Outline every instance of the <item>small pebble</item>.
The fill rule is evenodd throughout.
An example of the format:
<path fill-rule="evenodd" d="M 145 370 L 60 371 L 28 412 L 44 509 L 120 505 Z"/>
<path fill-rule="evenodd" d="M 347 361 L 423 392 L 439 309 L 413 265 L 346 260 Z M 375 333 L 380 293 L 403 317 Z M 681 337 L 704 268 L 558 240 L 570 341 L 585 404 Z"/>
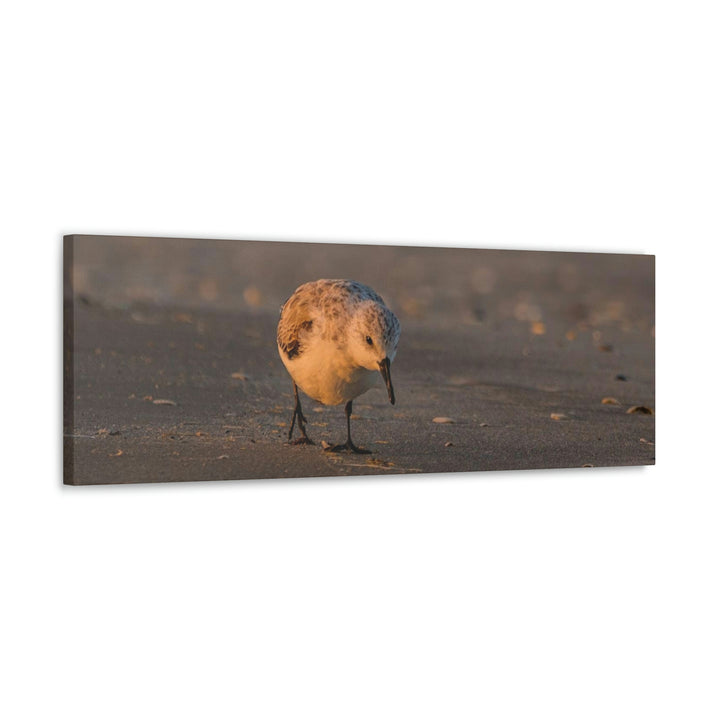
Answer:
<path fill-rule="evenodd" d="M 551 413 L 550 418 L 557 421 L 567 419 L 568 415 L 561 413 Z"/>
<path fill-rule="evenodd" d="M 169 405 L 174 406 L 177 404 L 173 401 L 168 399 L 154 399 L 152 402 L 157 405 Z"/>
<path fill-rule="evenodd" d="M 615 405 L 619 405 L 621 404 L 616 398 L 612 397 L 604 397 L 602 400 L 602 404 Z"/>
<path fill-rule="evenodd" d="M 451 418 L 442 416 L 433 418 L 433 423 L 443 424 L 450 424 L 455 423 L 455 420 Z"/>
<path fill-rule="evenodd" d="M 450 447 L 454 446 L 454 443 L 450 441 L 447 441 L 444 446 L 446 447 Z"/>

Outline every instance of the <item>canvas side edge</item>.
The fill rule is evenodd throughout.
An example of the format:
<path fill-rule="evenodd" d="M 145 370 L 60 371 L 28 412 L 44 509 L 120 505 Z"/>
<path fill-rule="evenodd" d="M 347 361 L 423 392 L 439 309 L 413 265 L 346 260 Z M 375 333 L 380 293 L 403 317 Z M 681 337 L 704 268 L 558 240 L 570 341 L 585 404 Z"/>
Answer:
<path fill-rule="evenodd" d="M 75 390 L 74 365 L 74 291 L 72 283 L 75 235 L 65 235 L 63 239 L 63 274 L 62 291 L 63 323 L 63 439 L 63 484 L 68 485 L 77 485 L 74 476 L 74 406 Z"/>

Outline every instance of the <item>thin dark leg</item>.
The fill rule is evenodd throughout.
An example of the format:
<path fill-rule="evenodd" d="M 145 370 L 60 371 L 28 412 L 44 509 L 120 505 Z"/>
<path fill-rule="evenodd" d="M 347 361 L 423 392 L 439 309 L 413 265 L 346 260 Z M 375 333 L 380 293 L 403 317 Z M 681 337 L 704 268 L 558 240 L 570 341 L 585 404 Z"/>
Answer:
<path fill-rule="evenodd" d="M 355 446 L 351 438 L 350 427 L 350 421 L 352 413 L 352 399 L 346 403 L 345 410 L 347 425 L 347 440 L 345 444 L 333 446 L 327 449 L 332 452 L 338 452 L 347 451 L 359 454 L 371 454 L 371 451 L 366 449 Z"/>
<path fill-rule="evenodd" d="M 288 436 L 288 441 L 292 444 L 315 444 L 307 435 L 305 427 L 307 422 L 305 417 L 302 412 L 297 384 L 293 383 L 296 403 Z M 301 437 L 293 441 L 292 436 L 295 424 L 297 418 L 298 427 L 301 433 Z"/>

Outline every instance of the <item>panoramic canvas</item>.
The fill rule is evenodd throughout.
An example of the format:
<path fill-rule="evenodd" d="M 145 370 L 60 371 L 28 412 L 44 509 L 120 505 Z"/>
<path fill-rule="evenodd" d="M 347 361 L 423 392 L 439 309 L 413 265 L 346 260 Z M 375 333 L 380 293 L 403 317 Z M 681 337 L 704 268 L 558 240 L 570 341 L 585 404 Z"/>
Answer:
<path fill-rule="evenodd" d="M 654 464 L 655 459 L 654 256 L 644 255 L 310 243 L 71 235 L 64 239 L 64 481 L 69 485 L 455 472 Z"/>

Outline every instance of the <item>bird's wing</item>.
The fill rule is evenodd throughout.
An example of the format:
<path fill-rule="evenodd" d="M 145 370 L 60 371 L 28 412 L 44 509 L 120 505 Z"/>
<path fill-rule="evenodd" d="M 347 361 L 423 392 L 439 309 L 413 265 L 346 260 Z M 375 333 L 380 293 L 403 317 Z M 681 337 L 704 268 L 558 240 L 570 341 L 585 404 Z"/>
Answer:
<path fill-rule="evenodd" d="M 279 347 L 288 359 L 293 359 L 299 356 L 303 351 L 303 340 L 312 329 L 313 318 L 309 304 L 300 296 L 296 293 L 283 305 L 277 331 L 277 342 Z"/>

